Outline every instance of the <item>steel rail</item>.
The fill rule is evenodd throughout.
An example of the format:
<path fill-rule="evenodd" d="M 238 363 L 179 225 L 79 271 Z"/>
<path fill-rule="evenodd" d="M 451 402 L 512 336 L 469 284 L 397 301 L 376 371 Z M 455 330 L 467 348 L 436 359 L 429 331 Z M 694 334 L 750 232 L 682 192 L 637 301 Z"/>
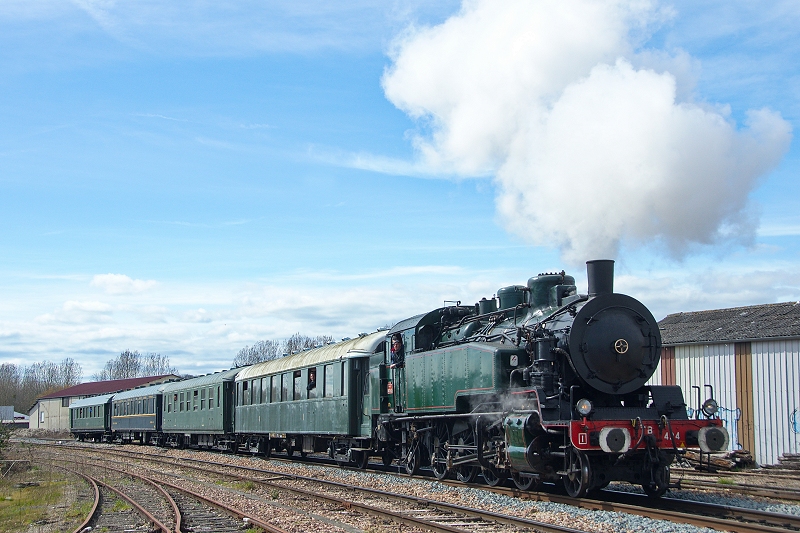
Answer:
<path fill-rule="evenodd" d="M 287 531 L 263 521 L 251 515 L 233 507 L 225 505 L 215 501 L 208 497 L 195 492 L 191 490 L 166 481 L 158 481 L 169 487 L 188 495 L 224 512 L 232 514 L 243 520 L 246 519 L 252 524 L 270 533 L 288 533 Z"/>
<path fill-rule="evenodd" d="M 671 473 L 678 473 L 706 477 L 729 477 L 733 476 L 756 477 L 784 478 L 791 479 L 800 480 L 800 470 L 786 469 L 761 469 L 753 471 L 726 471 L 720 470 L 716 472 L 709 472 L 698 470 L 694 468 L 676 467 L 670 466 Z"/>
<path fill-rule="evenodd" d="M 453 513 L 459 513 L 481 519 L 521 527 L 532 528 L 548 533 L 586 533 L 585 531 L 519 517 L 432 500 L 413 496 L 346 484 L 312 477 L 288 474 L 250 467 L 237 466 L 188 458 L 169 458 L 184 461 L 200 463 L 205 466 L 181 465 L 166 460 L 153 454 L 143 454 L 151 456 L 149 460 L 201 471 L 206 473 L 210 472 L 239 480 L 250 481 L 276 489 L 284 490 L 315 499 L 321 499 L 348 509 L 355 508 L 366 514 L 391 519 L 398 523 L 441 533 L 465 533 L 465 530 L 410 516 L 406 513 L 386 510 L 366 504 L 350 501 L 294 487 L 289 487 L 274 481 L 281 480 L 291 480 L 315 483 L 346 490 L 353 490 L 412 503 Z M 239 474 L 208 469 L 207 465 L 247 471 L 274 476 L 278 478 L 260 479 Z"/>
<path fill-rule="evenodd" d="M 485 490 L 537 501 L 547 501 L 566 504 L 582 508 L 625 512 L 632 514 L 708 527 L 715 527 L 745 533 L 770 533 L 785 532 L 787 527 L 793 527 L 800 530 L 800 520 L 792 516 L 727 506 L 706 504 L 702 511 L 708 513 L 715 509 L 728 518 L 717 518 L 710 516 L 698 516 L 686 512 L 648 507 L 643 507 L 633 504 L 583 499 L 576 499 L 565 496 L 492 487 Z M 236 466 L 190 458 L 170 458 L 186 462 L 196 462 L 204 464 L 246 470 L 304 480 L 304 476 L 290 475 L 258 468 Z M 153 458 L 158 461 L 164 461 L 158 455 L 149 453 L 122 451 L 120 455 L 127 454 Z M 701 508 L 700 502 L 688 502 L 684 500 L 674 500 L 676 505 L 697 505 L 696 510 Z M 465 484 L 443 481 L 443 483 L 461 487 L 467 486 Z M 335 483 L 311 478 L 305 478 L 314 482 Z M 751 520 L 755 523 L 738 522 L 735 519 Z M 647 499 L 649 505 L 662 500 Z M 757 523 L 760 521 L 769 521 L 772 525 Z M 234 474 L 225 474 L 235 478 Z"/>
<path fill-rule="evenodd" d="M 81 533 L 86 528 L 96 515 L 100 502 L 100 491 L 96 482 L 90 477 L 85 475 L 85 474 L 62 467 L 60 467 L 76 475 L 81 477 L 88 482 L 93 489 L 94 493 L 94 503 L 86 518 L 72 533 Z"/>
<path fill-rule="evenodd" d="M 494 512 L 426 499 L 414 496 L 347 484 L 313 477 L 282 473 L 253 467 L 237 466 L 188 458 L 172 458 L 190 462 L 198 462 L 204 464 L 277 476 L 282 480 L 295 480 L 321 484 L 342 489 L 352 489 L 371 494 L 432 507 L 451 512 L 462 513 L 471 516 L 511 525 L 528 527 L 551 533 L 583 533 L 581 530 Z M 301 491 L 312 496 L 320 497 L 316 494 L 276 483 L 272 480 L 256 479 L 238 474 L 215 471 L 215 473 L 232 477 L 236 479 L 252 481 L 275 488 L 293 491 Z M 200 467 L 189 467 L 191 468 L 209 471 L 208 469 Z M 424 520 L 420 523 L 430 526 L 432 524 Z M 357 505 L 347 501 L 348 505 Z M 383 514 L 388 511 L 378 510 Z"/>
<path fill-rule="evenodd" d="M 175 517 L 175 524 L 174 529 L 175 533 L 183 533 L 182 528 L 182 515 L 174 499 L 171 495 L 166 492 L 157 482 L 150 478 L 109 466 L 94 464 L 92 465 L 132 477 L 136 478 L 154 487 L 159 492 L 160 492 L 170 505 Z"/>
<path fill-rule="evenodd" d="M 106 483 L 95 478 L 95 480 L 98 484 L 103 486 L 110 490 L 126 501 L 134 507 L 164 533 L 172 533 L 169 527 L 164 524 L 137 502 L 120 490 Z"/>
<path fill-rule="evenodd" d="M 734 492 L 770 498 L 796 501 L 800 501 L 800 490 L 785 489 L 772 487 L 737 483 L 725 484 L 710 481 L 690 480 L 678 480 L 678 489 L 710 489 Z"/>
<path fill-rule="evenodd" d="M 151 484 L 166 496 L 176 514 L 176 522 L 175 533 L 181 533 L 181 514 L 175 501 L 160 485 L 164 485 L 200 500 L 209 505 L 225 512 L 236 516 L 241 519 L 247 519 L 250 523 L 271 533 L 289 533 L 282 529 L 264 522 L 253 516 L 233 507 L 226 506 L 191 490 L 162 480 L 154 480 L 144 476 L 105 465 L 95 463 L 91 463 L 92 466 L 110 470 L 126 475 L 137 478 Z M 117 491 L 112 487 L 108 487 L 112 490 Z M 108 459 L 100 459 L 104 461 L 108 461 Z M 167 533 L 172 533 L 167 529 Z"/>

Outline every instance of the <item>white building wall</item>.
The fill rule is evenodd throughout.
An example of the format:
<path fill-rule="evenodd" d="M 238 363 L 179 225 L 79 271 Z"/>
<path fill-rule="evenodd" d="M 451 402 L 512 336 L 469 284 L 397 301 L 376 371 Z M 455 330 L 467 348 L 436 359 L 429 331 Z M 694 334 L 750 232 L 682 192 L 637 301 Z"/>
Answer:
<path fill-rule="evenodd" d="M 69 430 L 69 411 L 68 407 L 63 407 L 63 398 L 54 398 L 52 399 L 40 399 L 29 413 L 30 418 L 29 427 L 33 429 L 60 430 Z M 67 400 L 71 402 L 72 398 Z"/>
<path fill-rule="evenodd" d="M 767 341 L 751 343 L 753 369 L 754 421 L 756 440 L 755 460 L 760 464 L 776 464 L 781 454 L 791 453 L 795 454 L 800 453 L 800 339 L 786 341 Z"/>
<path fill-rule="evenodd" d="M 711 391 L 706 385 L 713 387 L 713 396 L 720 406 L 719 415 L 730 435 L 730 449 L 739 449 L 739 444 L 736 423 L 742 414 L 736 400 L 735 379 L 735 364 L 734 343 L 727 344 L 695 345 L 675 346 L 676 382 L 682 389 L 690 418 L 694 418 L 698 402 L 702 403 L 711 396 Z M 700 387 L 698 401 L 698 391 L 692 387 Z"/>
<path fill-rule="evenodd" d="M 661 372 L 661 359 L 652 377 L 647 381 L 646 385 L 650 386 L 653 385 L 662 385 Z"/>

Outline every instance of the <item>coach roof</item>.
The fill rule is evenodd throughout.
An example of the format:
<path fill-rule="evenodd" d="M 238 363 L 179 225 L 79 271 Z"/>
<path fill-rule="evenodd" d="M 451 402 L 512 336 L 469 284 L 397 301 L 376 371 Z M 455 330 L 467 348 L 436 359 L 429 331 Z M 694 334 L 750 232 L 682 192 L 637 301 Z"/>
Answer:
<path fill-rule="evenodd" d="M 115 402 L 123 400 L 143 397 L 147 396 L 160 394 L 166 384 L 157 385 L 126 391 L 114 395 L 113 401 Z"/>
<path fill-rule="evenodd" d="M 105 395 L 96 396 L 80 399 L 72 402 L 69 406 L 70 409 L 91 406 L 103 405 L 111 398 L 115 396 L 115 394 L 107 394 Z"/>
<path fill-rule="evenodd" d="M 372 354 L 386 338 L 386 331 L 380 331 L 353 339 L 322 347 L 303 351 L 293 355 L 270 361 L 263 362 L 242 369 L 236 377 L 236 382 L 265 375 L 274 374 L 347 358 L 355 356 L 363 356 Z"/>
<path fill-rule="evenodd" d="M 233 381 L 235 377 L 242 370 L 241 367 L 215 373 L 175 382 L 171 382 L 163 386 L 163 391 L 166 392 L 203 387 L 211 385 L 215 385 L 225 381 Z"/>

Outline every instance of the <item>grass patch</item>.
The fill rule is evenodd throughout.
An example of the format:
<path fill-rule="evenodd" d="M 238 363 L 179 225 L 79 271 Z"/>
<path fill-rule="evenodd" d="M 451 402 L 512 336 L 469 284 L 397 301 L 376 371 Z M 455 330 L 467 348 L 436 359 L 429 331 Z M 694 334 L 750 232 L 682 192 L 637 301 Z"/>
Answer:
<path fill-rule="evenodd" d="M 32 470 L 23 474 L 11 476 L 11 478 L 0 481 L 0 533 L 24 531 L 30 524 L 48 518 L 48 506 L 54 505 L 60 502 L 63 498 L 65 482 L 63 480 L 49 481 L 34 480 L 31 476 Z M 15 483 L 22 483 L 32 481 L 38 481 L 40 485 L 21 488 L 14 487 Z"/>
<path fill-rule="evenodd" d="M 258 527 L 251 527 L 246 530 L 245 529 L 245 533 L 264 533 L 264 530 Z"/>
<path fill-rule="evenodd" d="M 239 490 L 246 491 L 254 491 L 257 485 L 252 481 L 237 481 L 232 483 L 231 482 L 231 487 Z"/>
<path fill-rule="evenodd" d="M 88 501 L 80 502 L 76 501 L 66 513 L 66 518 L 72 520 L 83 520 L 89 513 L 94 505 L 94 501 Z"/>
<path fill-rule="evenodd" d="M 121 499 L 116 499 L 113 504 L 111 508 L 112 512 L 120 512 L 127 511 L 132 509 L 131 505 L 127 502 Z"/>
<path fill-rule="evenodd" d="M 718 483 L 724 485 L 734 485 L 735 483 L 734 479 L 720 477 L 718 480 Z"/>

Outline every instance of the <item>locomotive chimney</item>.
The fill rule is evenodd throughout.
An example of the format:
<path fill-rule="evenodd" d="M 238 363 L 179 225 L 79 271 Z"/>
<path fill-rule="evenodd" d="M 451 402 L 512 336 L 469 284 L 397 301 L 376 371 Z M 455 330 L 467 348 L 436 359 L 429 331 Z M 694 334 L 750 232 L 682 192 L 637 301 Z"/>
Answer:
<path fill-rule="evenodd" d="M 594 260 L 587 262 L 588 292 L 590 297 L 613 293 L 614 269 L 614 260 Z"/>

